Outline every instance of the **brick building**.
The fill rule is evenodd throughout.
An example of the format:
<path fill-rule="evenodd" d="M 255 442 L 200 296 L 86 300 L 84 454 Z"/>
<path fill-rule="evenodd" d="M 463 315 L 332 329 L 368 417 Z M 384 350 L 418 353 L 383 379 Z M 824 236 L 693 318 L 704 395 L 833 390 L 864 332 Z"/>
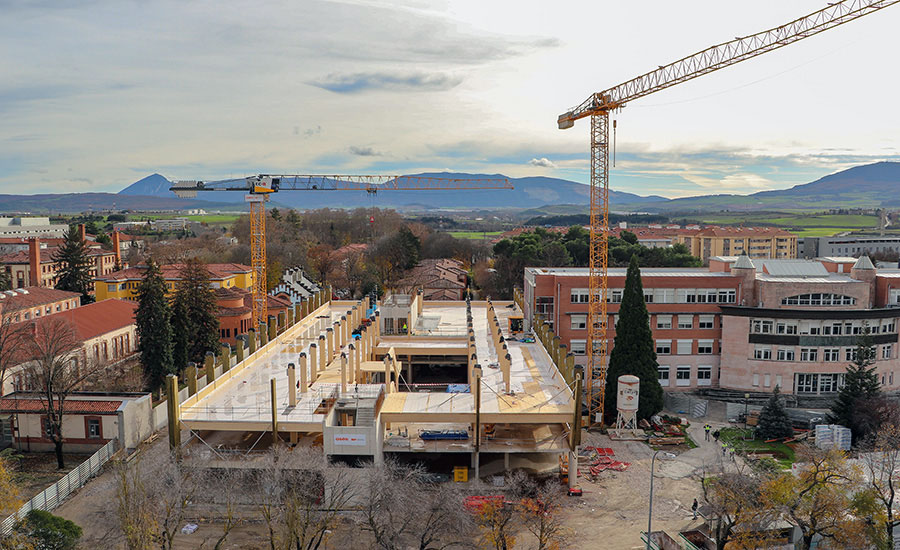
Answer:
<path fill-rule="evenodd" d="M 0 322 L 7 322 L 18 323 L 70 310 L 80 306 L 81 294 L 51 288 L 39 287 L 30 287 L 0 292 Z"/>
<path fill-rule="evenodd" d="M 642 278 L 660 369 L 660 381 L 667 390 L 687 390 L 705 386 L 742 391 L 770 391 L 779 384 L 783 392 L 801 395 L 833 395 L 842 384 L 846 365 L 854 358 L 859 337 L 868 329 L 877 350 L 876 370 L 886 391 L 900 390 L 900 365 L 897 328 L 900 308 L 900 270 L 876 270 L 868 258 L 821 258 L 815 261 L 793 260 L 753 260 L 746 255 L 710 258 L 708 269 L 650 268 L 642 270 Z M 529 324 L 542 315 L 583 365 L 587 331 L 587 268 L 527 268 L 525 274 L 525 318 Z M 615 335 L 614 325 L 625 277 L 625 269 L 609 270 L 609 343 L 611 349 Z"/>
<path fill-rule="evenodd" d="M 56 283 L 58 268 L 52 257 L 61 243 L 58 239 L 54 239 L 56 246 L 45 246 L 39 237 L 29 237 L 27 249 L 0 256 L 0 269 L 5 269 L 10 275 L 13 288 L 22 288 L 34 286 L 53 287 Z M 90 276 L 95 277 L 104 276 L 115 271 L 117 265 L 122 266 L 120 240 L 118 232 L 112 235 L 113 250 L 105 250 L 99 244 L 87 240 L 82 224 L 82 239 L 86 241 L 88 246 L 87 255 L 91 261 Z"/>

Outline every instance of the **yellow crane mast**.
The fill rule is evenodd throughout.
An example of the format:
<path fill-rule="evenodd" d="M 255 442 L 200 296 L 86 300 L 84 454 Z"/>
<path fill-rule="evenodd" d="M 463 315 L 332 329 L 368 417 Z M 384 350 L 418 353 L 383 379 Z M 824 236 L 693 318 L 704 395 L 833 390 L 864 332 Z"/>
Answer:
<path fill-rule="evenodd" d="M 370 175 L 278 175 L 264 174 L 241 179 L 210 182 L 194 180 L 176 182 L 170 189 L 178 196 L 184 198 L 193 198 L 201 191 L 238 191 L 247 193 L 245 198 L 250 206 L 250 239 L 252 278 L 252 326 L 257 327 L 267 319 L 266 254 L 265 204 L 271 194 L 281 191 L 364 191 L 369 194 L 375 194 L 380 191 L 422 191 L 514 189 L 507 178 L 443 178 L 422 176 Z"/>
<path fill-rule="evenodd" d="M 843 0 L 780 26 L 713 46 L 663 66 L 613 87 L 591 95 L 582 103 L 559 116 L 557 121 L 559 129 L 570 129 L 578 119 L 591 117 L 590 142 L 590 220 L 589 285 L 587 367 L 587 400 L 591 424 L 602 422 L 608 360 L 607 323 L 609 176 L 609 113 L 625 106 L 628 102 L 790 44 L 895 4 L 900 0 Z"/>

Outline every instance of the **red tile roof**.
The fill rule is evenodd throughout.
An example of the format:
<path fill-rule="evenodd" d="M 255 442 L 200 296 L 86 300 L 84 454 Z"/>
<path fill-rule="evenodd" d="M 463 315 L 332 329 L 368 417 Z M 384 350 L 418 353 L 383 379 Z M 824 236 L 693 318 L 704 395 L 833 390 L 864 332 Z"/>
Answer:
<path fill-rule="evenodd" d="M 29 251 L 26 250 L 17 252 L 0 257 L 0 263 L 5 264 L 29 264 Z M 49 247 L 40 250 L 41 264 L 53 263 L 52 256 L 58 247 Z M 88 248 L 86 252 L 88 256 L 97 256 L 114 255 L 114 251 L 104 250 L 101 248 Z"/>
<path fill-rule="evenodd" d="M 250 273 L 252 268 L 243 264 L 227 263 L 223 264 L 207 264 L 206 267 L 210 274 L 211 280 L 219 280 L 229 278 L 235 274 Z M 98 281 L 114 281 L 141 280 L 147 268 L 144 265 L 128 268 L 110 273 L 96 279 Z M 180 279 L 180 272 L 185 264 L 169 264 L 160 266 L 163 278 L 167 280 L 176 280 Z"/>
<path fill-rule="evenodd" d="M 106 414 L 115 413 L 122 403 L 122 400 L 85 400 L 67 399 L 64 403 L 64 413 L 73 414 Z M 9 398 L 0 399 L 0 412 L 5 413 L 12 413 L 16 412 L 25 413 L 40 413 L 46 410 L 45 404 L 41 399 L 33 398 L 23 398 L 19 399 Z"/>
<path fill-rule="evenodd" d="M 71 292 L 44 287 L 25 287 L 27 288 L 14 290 L 14 295 L 10 295 L 9 292 L 0 292 L 0 307 L 8 311 L 13 310 L 32 307 L 49 304 L 68 299 L 79 297 L 80 293 Z M 27 294 L 23 294 L 21 290 L 27 291 Z"/>
<path fill-rule="evenodd" d="M 78 337 L 82 342 L 129 326 L 134 323 L 134 313 L 138 306 L 136 302 L 114 299 L 108 299 L 58 313 L 48 317 L 43 317 L 35 322 L 44 322 L 49 319 L 66 319 L 73 323 Z"/>

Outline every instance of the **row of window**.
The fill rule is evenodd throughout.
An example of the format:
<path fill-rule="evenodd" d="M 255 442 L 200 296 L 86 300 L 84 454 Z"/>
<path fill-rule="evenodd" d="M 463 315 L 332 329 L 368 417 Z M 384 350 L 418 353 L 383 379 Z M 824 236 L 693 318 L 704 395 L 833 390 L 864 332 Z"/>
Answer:
<path fill-rule="evenodd" d="M 655 315 L 655 325 L 656 329 L 664 330 L 673 328 L 673 320 L 678 320 L 676 325 L 678 329 L 694 329 L 694 315 L 688 314 L 680 314 L 676 316 L 670 315 Z M 572 314 L 570 317 L 570 330 L 585 330 L 587 327 L 587 314 Z M 703 329 L 711 329 L 715 328 L 715 315 L 698 315 L 699 319 L 696 328 Z M 618 314 L 613 317 L 613 324 L 618 323 Z"/>
<path fill-rule="evenodd" d="M 799 356 L 793 347 L 787 348 L 778 348 L 775 353 L 775 360 L 780 361 L 795 361 L 798 357 L 800 362 L 819 362 L 819 348 L 799 348 Z M 858 348 L 853 347 L 845 348 L 822 348 L 821 360 L 825 362 L 836 362 L 842 361 L 856 361 Z M 755 346 L 752 359 L 759 360 L 772 360 L 773 356 L 771 347 Z M 893 358 L 893 344 L 881 345 L 877 352 L 875 359 L 887 360 Z"/>
<path fill-rule="evenodd" d="M 691 385 L 692 373 L 692 366 L 675 366 L 675 386 L 683 387 Z M 696 372 L 697 386 L 711 386 L 712 366 L 698 366 Z M 658 378 L 661 386 L 666 387 L 670 386 L 670 374 L 671 366 L 658 366 Z"/>
<path fill-rule="evenodd" d="M 689 355 L 693 354 L 693 339 L 675 340 L 675 354 L 680 355 Z M 710 355 L 714 354 L 714 340 L 697 340 L 697 349 L 696 354 L 701 355 Z M 655 346 L 657 355 L 671 355 L 673 350 L 673 340 L 656 340 Z"/>
<path fill-rule="evenodd" d="M 34 318 L 38 318 L 44 315 L 49 315 L 53 313 L 55 308 L 56 313 L 76 307 L 76 300 L 67 300 L 67 301 L 41 307 L 34 308 L 33 310 L 22 313 L 17 313 L 13 318 L 13 322 L 18 322 Z"/>
<path fill-rule="evenodd" d="M 717 289 L 713 288 L 691 289 L 660 288 L 656 289 L 644 288 L 644 298 L 646 303 L 736 303 L 736 289 Z M 589 289 L 575 288 L 570 291 L 570 303 L 575 304 L 585 304 L 589 302 Z M 624 289 L 608 289 L 607 303 L 621 303 L 623 296 Z"/>
<path fill-rule="evenodd" d="M 782 299 L 782 305 L 820 306 L 856 305 L 856 299 L 850 296 L 827 293 L 813 293 L 809 294 L 803 294 L 787 297 Z"/>
<path fill-rule="evenodd" d="M 750 329 L 752 333 L 760 334 L 807 335 L 860 335 L 865 333 L 867 328 L 870 334 L 889 333 L 896 333 L 896 323 L 894 319 L 879 321 L 875 320 L 870 324 L 867 320 L 845 321 L 778 321 L 759 319 L 752 319 Z"/>

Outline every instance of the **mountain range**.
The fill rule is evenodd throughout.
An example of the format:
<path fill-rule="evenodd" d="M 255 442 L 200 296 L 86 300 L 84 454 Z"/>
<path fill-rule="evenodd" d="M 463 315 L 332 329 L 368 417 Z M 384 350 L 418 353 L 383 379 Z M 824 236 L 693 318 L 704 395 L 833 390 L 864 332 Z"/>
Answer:
<path fill-rule="evenodd" d="M 610 189 L 609 199 L 611 210 L 622 212 L 683 213 L 719 211 L 752 211 L 756 210 L 900 207 L 900 162 L 881 162 L 855 167 L 829 175 L 812 182 L 782 190 L 757 192 L 749 195 L 709 195 L 671 199 L 655 195 L 645 196 Z M 376 206 L 412 210 L 464 209 L 468 210 L 495 209 L 531 209 L 549 205 L 570 205 L 573 211 L 585 209 L 589 202 L 589 189 L 586 185 L 562 179 L 542 177 L 510 178 L 514 190 L 440 191 L 383 191 L 372 197 L 363 192 L 336 192 L 320 191 L 296 192 L 282 191 L 273 197 L 273 205 L 299 209 L 330 207 L 346 208 Z M 200 195 L 195 199 L 179 199 L 169 191 L 170 181 L 160 174 L 152 174 L 126 187 L 118 193 L 87 193 L 24 195 L 0 195 L 0 208 L 6 212 L 80 212 L 90 210 L 165 210 L 195 208 L 242 211 L 245 207 L 243 192 L 212 192 Z M 414 175 L 465 179 L 503 177 L 498 175 L 441 172 Z"/>

